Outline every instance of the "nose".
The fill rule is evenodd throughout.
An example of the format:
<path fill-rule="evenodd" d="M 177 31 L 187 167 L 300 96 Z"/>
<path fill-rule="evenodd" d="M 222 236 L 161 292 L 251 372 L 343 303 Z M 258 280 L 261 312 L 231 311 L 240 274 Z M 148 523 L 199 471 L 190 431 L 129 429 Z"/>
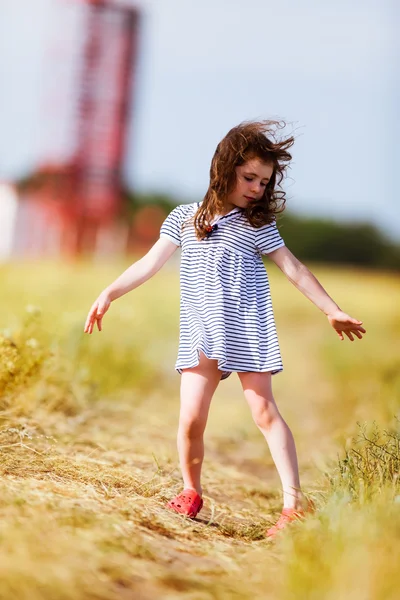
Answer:
<path fill-rule="evenodd" d="M 251 189 L 252 193 L 253 193 L 257 195 L 260 193 L 261 189 L 261 185 L 259 182 L 253 181 L 252 184 Z"/>

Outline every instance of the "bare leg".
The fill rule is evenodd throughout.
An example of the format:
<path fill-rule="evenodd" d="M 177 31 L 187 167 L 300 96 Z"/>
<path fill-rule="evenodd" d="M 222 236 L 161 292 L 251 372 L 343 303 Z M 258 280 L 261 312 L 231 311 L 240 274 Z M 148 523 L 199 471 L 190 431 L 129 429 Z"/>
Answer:
<path fill-rule="evenodd" d="M 298 509 L 304 507 L 304 498 L 300 488 L 298 464 L 295 445 L 292 433 L 280 414 L 277 407 L 272 393 L 271 380 L 271 374 L 267 372 L 259 373 L 252 373 L 238 373 L 246 399 L 250 407 L 254 421 L 266 439 L 273 459 L 282 483 L 284 507 Z"/>
<path fill-rule="evenodd" d="M 221 377 L 221 373 L 218 369 L 216 360 L 208 360 L 204 354 L 200 352 L 200 362 L 197 367 L 183 370 L 181 378 L 181 404 L 177 443 L 180 463 L 184 484 L 184 489 L 193 489 L 202 495 L 201 478 L 201 471 L 204 455 L 204 449 L 203 436 L 207 421 L 211 401 Z"/>

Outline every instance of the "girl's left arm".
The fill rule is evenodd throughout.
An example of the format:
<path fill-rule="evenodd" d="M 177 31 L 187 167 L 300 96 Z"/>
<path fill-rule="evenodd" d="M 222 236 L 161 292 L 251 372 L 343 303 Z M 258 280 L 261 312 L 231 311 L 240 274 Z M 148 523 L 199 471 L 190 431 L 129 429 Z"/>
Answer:
<path fill-rule="evenodd" d="M 353 318 L 344 312 L 339 307 L 328 294 L 310 270 L 293 255 L 285 245 L 271 252 L 267 255 L 281 270 L 286 276 L 296 287 L 300 291 L 326 315 L 331 325 L 335 330 L 342 341 L 344 338 L 343 333 L 352 341 L 354 341 L 353 334 L 361 340 L 366 331 L 362 326 L 362 321 Z"/>

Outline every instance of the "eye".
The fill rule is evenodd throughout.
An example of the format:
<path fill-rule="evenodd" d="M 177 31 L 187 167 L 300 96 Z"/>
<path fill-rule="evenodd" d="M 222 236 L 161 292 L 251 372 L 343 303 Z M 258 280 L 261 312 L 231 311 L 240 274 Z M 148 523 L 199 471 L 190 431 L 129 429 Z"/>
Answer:
<path fill-rule="evenodd" d="M 267 185 L 267 184 L 262 182 L 261 185 L 261 186 L 265 188 Z"/>
<path fill-rule="evenodd" d="M 244 176 L 245 180 L 248 181 L 252 181 L 253 179 L 249 177 Z"/>

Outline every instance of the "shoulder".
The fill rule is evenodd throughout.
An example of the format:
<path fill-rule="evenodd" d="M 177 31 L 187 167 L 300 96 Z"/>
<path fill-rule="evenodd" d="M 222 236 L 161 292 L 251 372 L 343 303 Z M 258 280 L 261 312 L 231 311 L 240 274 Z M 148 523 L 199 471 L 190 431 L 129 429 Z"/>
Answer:
<path fill-rule="evenodd" d="M 167 237 L 177 245 L 180 246 L 182 241 L 181 236 L 184 223 L 191 218 L 194 213 L 196 203 L 191 203 L 189 204 L 181 204 L 172 209 L 163 222 L 160 229 L 160 237 Z"/>
<path fill-rule="evenodd" d="M 265 236 L 278 231 L 278 230 L 275 218 L 270 222 L 260 226 L 255 226 L 251 224 L 243 212 L 240 219 L 239 218 L 240 225 L 249 230 L 254 234 L 256 238 Z"/>
<path fill-rule="evenodd" d="M 268 231 L 272 229 L 276 229 L 277 228 L 276 219 L 274 216 L 271 221 L 259 227 L 255 228 L 258 232 Z"/>
<path fill-rule="evenodd" d="M 261 238 L 267 235 L 280 235 L 279 229 L 275 217 L 271 222 L 254 229 L 256 234 L 256 237 L 261 237 Z"/>
<path fill-rule="evenodd" d="M 170 215 L 173 215 L 181 220 L 185 220 L 187 218 L 192 216 L 196 211 L 198 207 L 198 203 L 194 202 L 195 203 L 180 204 L 175 207 L 171 212 Z"/>
<path fill-rule="evenodd" d="M 277 227 L 276 221 L 274 218 L 271 222 L 260 227 L 255 230 L 255 236 L 256 246 L 259 251 L 263 254 L 267 254 L 285 245 L 284 240 L 283 240 Z"/>
<path fill-rule="evenodd" d="M 195 214 L 199 206 L 199 202 L 195 202 L 191 203 L 185 204 L 180 205 L 182 212 L 183 215 L 187 216 L 191 216 Z"/>

